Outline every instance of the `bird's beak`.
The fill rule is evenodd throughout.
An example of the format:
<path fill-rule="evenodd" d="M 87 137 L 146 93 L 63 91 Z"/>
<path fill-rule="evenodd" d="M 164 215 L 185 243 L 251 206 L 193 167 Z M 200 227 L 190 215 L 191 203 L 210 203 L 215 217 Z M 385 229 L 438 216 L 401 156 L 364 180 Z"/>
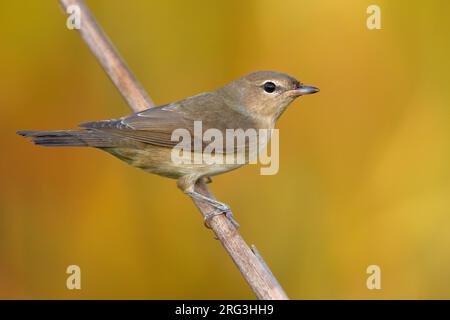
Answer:
<path fill-rule="evenodd" d="M 305 95 L 312 94 L 316 93 L 320 91 L 320 89 L 312 86 L 304 85 L 302 84 L 299 88 L 292 90 L 291 89 L 293 96 L 300 96 Z"/>

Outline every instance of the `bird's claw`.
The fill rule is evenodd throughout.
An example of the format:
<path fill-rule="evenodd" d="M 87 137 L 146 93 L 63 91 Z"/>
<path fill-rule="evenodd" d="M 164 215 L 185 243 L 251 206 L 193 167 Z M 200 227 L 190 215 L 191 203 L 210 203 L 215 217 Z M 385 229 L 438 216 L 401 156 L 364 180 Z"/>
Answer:
<path fill-rule="evenodd" d="M 211 228 L 209 221 L 215 216 L 223 214 L 227 217 L 230 222 L 234 225 L 236 229 L 239 229 L 240 225 L 239 224 L 234 218 L 232 213 L 229 207 L 225 205 L 223 205 L 217 207 L 213 210 L 205 215 L 204 218 L 204 223 L 207 228 Z"/>
<path fill-rule="evenodd" d="M 218 215 L 225 214 L 231 223 L 238 229 L 239 225 L 234 218 L 229 206 L 223 203 L 194 191 L 187 191 L 186 193 L 193 198 L 204 202 L 208 204 L 214 208 L 211 212 L 207 213 L 204 217 L 205 226 L 210 229 L 209 221 L 211 218 Z"/>

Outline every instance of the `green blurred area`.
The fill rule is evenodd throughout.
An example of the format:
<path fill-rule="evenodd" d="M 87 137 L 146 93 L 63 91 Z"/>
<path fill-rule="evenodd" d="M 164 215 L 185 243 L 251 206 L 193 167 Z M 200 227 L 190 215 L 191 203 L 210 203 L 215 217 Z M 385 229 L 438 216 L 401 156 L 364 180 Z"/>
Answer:
<path fill-rule="evenodd" d="M 219 199 L 231 205 L 246 240 L 256 245 L 292 299 L 338 298 L 450 298 L 450 90 L 449 1 L 375 1 L 381 7 L 382 31 L 366 29 L 366 9 L 373 1 L 265 1 L 138 1 L 100 0 L 86 2 L 137 77 L 158 105 L 216 88 L 247 73 L 267 69 L 285 72 L 321 89 L 321 93 L 296 100 L 280 120 L 280 172 L 275 176 L 262 176 L 254 165 L 215 178 L 211 187 Z M 76 32 L 68 30 L 57 1 L 1 1 L 0 6 L 0 147 L 0 299 L 177 298 L 254 298 L 223 248 L 204 225 L 193 203 L 176 188 L 174 181 L 141 172 L 98 150 L 77 148 L 37 148 L 14 133 L 21 129 L 69 129 L 84 121 L 122 117 L 129 109 Z M 67 291 L 65 268 L 72 263 L 82 267 L 82 290 Z M 374 263 L 382 267 L 382 290 L 366 289 L 366 267 Z"/>

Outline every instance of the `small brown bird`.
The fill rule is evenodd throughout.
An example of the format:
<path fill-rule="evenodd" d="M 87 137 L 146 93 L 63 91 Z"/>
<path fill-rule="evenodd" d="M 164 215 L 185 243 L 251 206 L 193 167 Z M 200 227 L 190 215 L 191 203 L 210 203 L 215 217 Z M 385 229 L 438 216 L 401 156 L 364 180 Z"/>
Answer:
<path fill-rule="evenodd" d="M 214 128 L 222 132 L 228 129 L 265 129 L 270 130 L 274 128 L 276 122 L 287 106 L 299 96 L 316 93 L 320 89 L 305 85 L 288 75 L 271 71 L 258 71 L 245 76 L 217 90 L 193 96 L 180 101 L 149 109 L 118 119 L 84 123 L 80 124 L 81 130 L 46 131 L 18 131 L 19 135 L 30 137 L 35 144 L 45 146 L 87 146 L 97 148 L 108 152 L 131 165 L 155 174 L 176 179 L 178 187 L 189 196 L 211 204 L 215 209 L 207 218 L 224 213 L 233 221 L 229 207 L 225 204 L 196 192 L 193 187 L 198 179 L 212 176 L 232 170 L 243 165 L 242 163 L 175 163 L 172 158 L 172 150 L 179 143 L 172 138 L 173 131 L 184 128 L 194 136 L 194 121 L 201 121 L 203 130 Z M 224 153 L 229 152 L 228 148 Z"/>

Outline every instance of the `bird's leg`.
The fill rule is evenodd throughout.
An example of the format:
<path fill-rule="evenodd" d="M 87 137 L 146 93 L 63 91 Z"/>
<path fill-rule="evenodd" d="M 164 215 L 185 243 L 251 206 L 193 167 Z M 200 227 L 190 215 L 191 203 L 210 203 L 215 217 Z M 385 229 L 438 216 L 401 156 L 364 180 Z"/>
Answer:
<path fill-rule="evenodd" d="M 206 202 L 215 209 L 208 213 L 204 216 L 205 226 L 210 227 L 208 221 L 213 217 L 218 215 L 225 214 L 232 224 L 237 228 L 239 228 L 239 224 L 233 217 L 233 215 L 228 205 L 225 204 L 214 199 L 208 197 L 196 191 L 193 190 L 184 192 L 191 197 L 200 201 Z"/>
<path fill-rule="evenodd" d="M 178 187 L 185 193 L 192 198 L 206 203 L 215 208 L 212 211 L 207 213 L 204 217 L 205 225 L 210 228 L 208 221 L 213 217 L 218 215 L 225 214 L 232 224 L 237 228 L 239 228 L 239 224 L 234 220 L 233 215 L 229 207 L 229 206 L 210 197 L 204 195 L 196 191 L 194 187 L 198 177 L 192 176 L 193 177 L 187 176 L 180 178 L 177 182 Z"/>
<path fill-rule="evenodd" d="M 186 194 L 198 200 L 205 202 L 209 204 L 217 209 L 224 211 L 222 212 L 230 211 L 230 210 L 229 206 L 225 204 L 214 199 L 208 197 L 196 191 L 186 191 Z"/>

